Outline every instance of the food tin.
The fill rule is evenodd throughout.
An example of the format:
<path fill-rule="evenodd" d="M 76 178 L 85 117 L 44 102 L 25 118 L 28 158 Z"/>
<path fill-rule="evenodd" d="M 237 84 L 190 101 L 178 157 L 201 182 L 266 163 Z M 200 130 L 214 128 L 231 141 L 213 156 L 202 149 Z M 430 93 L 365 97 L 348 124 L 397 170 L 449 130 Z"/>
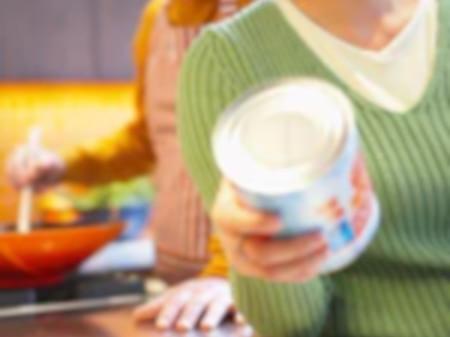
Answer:
<path fill-rule="evenodd" d="M 379 223 L 379 206 L 370 181 L 358 143 L 358 138 L 352 103 L 339 89 L 324 81 L 312 78 L 283 80 L 251 91 L 231 105 L 220 117 L 213 134 L 212 144 L 216 162 L 225 177 L 235 185 L 248 203 L 257 208 L 278 214 L 282 221 L 283 228 L 280 234 L 281 238 L 319 231 L 323 233 L 332 252 L 320 271 L 326 273 L 341 269 L 356 259 L 372 239 Z"/>

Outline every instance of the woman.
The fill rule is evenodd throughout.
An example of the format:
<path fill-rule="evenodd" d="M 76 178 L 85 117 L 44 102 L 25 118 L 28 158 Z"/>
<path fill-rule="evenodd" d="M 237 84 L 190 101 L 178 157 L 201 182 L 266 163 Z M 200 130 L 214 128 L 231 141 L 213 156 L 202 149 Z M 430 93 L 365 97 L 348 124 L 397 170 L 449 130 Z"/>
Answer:
<path fill-rule="evenodd" d="M 450 330 L 448 311 L 450 300 L 450 233 L 449 229 L 450 175 L 448 168 L 450 157 L 450 64 L 450 1 L 412 0 L 314 0 L 263 0 L 236 17 L 207 29 L 194 45 L 183 66 L 178 102 L 182 147 L 188 167 L 216 224 L 226 253 L 233 267 L 231 279 L 237 307 L 262 336 L 430 337 L 447 337 Z M 382 210 L 382 223 L 378 234 L 366 252 L 351 267 L 326 276 L 318 274 L 318 267 L 329 254 L 324 239 L 317 234 L 278 241 L 274 235 L 281 229 L 278 219 L 245 206 L 229 184 L 224 181 L 213 160 L 210 143 L 211 133 L 219 115 L 226 107 L 250 88 L 278 79 L 293 76 L 313 76 L 330 82 L 345 92 L 355 106 L 357 124 L 368 167 Z"/>
<path fill-rule="evenodd" d="M 225 276 L 228 269 L 221 259 L 213 263 L 217 245 L 211 236 L 210 224 L 197 193 L 182 163 L 176 135 L 175 110 L 175 90 L 178 71 L 185 52 L 202 27 L 211 22 L 233 14 L 248 2 L 244 0 L 152 0 L 144 13 L 135 40 L 135 59 L 137 67 L 137 96 L 138 114 L 132 122 L 119 132 L 91 146 L 76 149 L 64 157 L 43 150 L 28 167 L 24 167 L 20 149 L 11 159 L 8 171 L 12 182 L 18 187 L 30 184 L 37 188 L 46 187 L 62 180 L 87 184 L 98 184 L 120 179 L 124 179 L 152 172 L 158 193 L 155 201 L 151 227 L 154 231 L 158 258 L 155 272 L 170 282 L 187 281 L 170 289 L 159 298 L 140 308 L 135 313 L 136 319 L 155 319 L 158 327 L 165 329 L 175 327 L 182 330 L 189 330 L 198 325 L 209 329 L 217 326 L 232 308 L 230 289 Z"/>

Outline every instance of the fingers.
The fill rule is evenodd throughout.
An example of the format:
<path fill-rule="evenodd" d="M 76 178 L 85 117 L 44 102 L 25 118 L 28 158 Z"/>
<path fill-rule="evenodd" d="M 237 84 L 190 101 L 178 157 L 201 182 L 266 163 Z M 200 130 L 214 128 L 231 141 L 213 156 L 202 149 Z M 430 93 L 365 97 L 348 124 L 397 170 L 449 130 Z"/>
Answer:
<path fill-rule="evenodd" d="M 138 307 L 133 313 L 133 318 L 137 321 L 152 320 L 156 318 L 158 314 L 161 310 L 164 304 L 167 299 L 167 295 L 164 295 L 160 296 L 155 299 L 153 299 L 147 303 Z"/>
<path fill-rule="evenodd" d="M 280 231 L 281 227 L 281 223 L 276 216 L 256 210 L 244 204 L 238 194 L 228 182 L 224 181 L 219 189 L 212 212 L 213 221 L 219 225 L 222 230 L 255 235 L 273 235 Z"/>
<path fill-rule="evenodd" d="M 267 271 L 270 280 L 281 282 L 292 282 L 303 283 L 309 281 L 317 276 L 320 270 L 320 266 L 324 263 L 329 253 L 328 249 L 326 247 L 320 249 L 309 255 L 289 262 L 269 267 Z"/>
<path fill-rule="evenodd" d="M 301 281 L 309 279 L 311 274 L 315 274 L 317 271 L 316 264 L 320 261 L 324 260 L 328 252 L 328 244 L 325 238 L 320 233 L 313 233 L 286 239 L 280 239 L 271 237 L 243 236 L 233 233 L 221 232 L 221 241 L 228 258 L 236 269 L 241 273 L 252 277 L 275 280 L 289 281 L 289 276 L 292 276 L 292 281 L 296 280 Z"/>
<path fill-rule="evenodd" d="M 171 290 L 166 294 L 136 309 L 133 315 L 134 319 L 138 321 L 147 320 L 155 320 L 157 328 L 165 330 L 172 328 L 182 331 L 188 331 L 193 329 L 198 326 L 205 330 L 209 330 L 217 327 L 229 313 L 233 311 L 231 292 L 229 284 L 225 279 L 217 278 L 203 278 L 186 282 Z"/>
<path fill-rule="evenodd" d="M 189 290 L 184 290 L 173 293 L 173 295 L 168 297 L 167 301 L 163 304 L 162 308 L 156 320 L 156 324 L 157 328 L 164 330 L 173 327 L 183 308 L 189 301 L 192 297 L 193 293 Z"/>
<path fill-rule="evenodd" d="M 177 322 L 176 326 L 177 330 L 182 331 L 188 331 L 193 329 L 197 324 L 200 320 L 204 313 L 207 309 L 210 303 L 216 295 L 213 291 L 203 290 L 203 291 L 199 289 L 199 293 L 193 296 L 190 301 L 186 304 L 180 317 Z"/>
<path fill-rule="evenodd" d="M 275 282 L 298 282 L 302 283 L 310 280 L 318 275 L 321 264 L 325 262 L 329 254 L 328 247 L 322 247 L 308 255 L 297 258 L 296 259 L 271 265 L 268 265 L 264 263 L 256 263 L 245 258 L 235 260 L 234 267 L 243 274 L 253 277 L 269 280 Z"/>
<path fill-rule="evenodd" d="M 234 235 L 222 235 L 223 245 L 228 247 L 235 245 L 228 257 L 232 262 L 233 266 L 241 273 L 253 277 L 285 282 L 292 281 L 296 281 L 303 282 L 318 274 L 318 270 L 320 266 L 328 256 L 329 248 L 325 238 L 320 233 L 314 233 L 287 239 L 252 237 L 245 238 L 240 248 L 238 244 L 238 238 Z"/>
<path fill-rule="evenodd" d="M 25 164 L 26 164 L 23 158 L 24 154 L 23 147 L 19 147 L 8 160 L 6 167 L 6 171 L 8 178 L 13 186 L 17 188 L 22 187 L 22 182 L 25 178 L 27 168 Z"/>
<path fill-rule="evenodd" d="M 244 241 L 242 251 L 248 259 L 254 262 L 269 266 L 281 263 L 285 263 L 307 257 L 317 251 L 327 248 L 327 242 L 321 233 L 311 233 L 287 239 L 259 238 L 254 238 Z"/>
<path fill-rule="evenodd" d="M 213 221 L 217 226 L 222 245 L 227 257 L 233 266 L 241 273 L 249 276 L 283 282 L 303 282 L 318 275 L 320 266 L 328 256 L 328 243 L 321 233 L 314 233 L 299 235 L 291 238 L 281 239 L 276 237 L 282 226 L 280 221 L 273 215 L 257 211 L 244 204 L 229 183 L 223 181 L 219 189 L 212 212 Z"/>
<path fill-rule="evenodd" d="M 243 256 L 235 256 L 233 259 L 233 267 L 242 274 L 245 275 L 256 278 L 266 279 L 270 278 L 271 273 L 270 272 L 270 267 L 265 266 L 254 263 L 249 260 Z"/>
<path fill-rule="evenodd" d="M 219 325 L 225 318 L 230 311 L 232 304 L 232 300 L 230 293 L 215 298 L 210 302 L 206 312 L 200 324 L 201 329 L 208 331 L 217 328 Z"/>
<path fill-rule="evenodd" d="M 30 185 L 37 189 L 42 189 L 52 185 L 58 181 L 62 175 L 64 170 L 64 164 L 61 158 L 56 154 L 46 150 L 35 151 L 30 157 L 29 149 L 25 146 L 21 146 L 13 153 L 6 166 L 6 171 L 9 181 L 14 187 L 19 188 Z"/>

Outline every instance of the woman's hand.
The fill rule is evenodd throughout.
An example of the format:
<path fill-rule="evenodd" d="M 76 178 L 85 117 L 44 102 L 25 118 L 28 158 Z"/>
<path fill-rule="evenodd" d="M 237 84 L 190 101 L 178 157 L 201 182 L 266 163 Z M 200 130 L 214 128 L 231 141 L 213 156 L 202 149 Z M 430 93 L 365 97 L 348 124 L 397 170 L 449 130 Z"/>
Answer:
<path fill-rule="evenodd" d="M 25 186 L 31 186 L 37 190 L 42 190 L 58 183 L 64 174 L 65 170 L 65 164 L 62 158 L 55 153 L 42 148 L 36 149 L 30 154 L 26 145 L 20 147 L 12 153 L 7 163 L 6 172 L 10 182 L 13 186 L 19 189 Z"/>
<path fill-rule="evenodd" d="M 275 237 L 280 230 L 282 226 L 277 217 L 251 208 L 244 203 L 234 189 L 228 182 L 224 181 L 221 185 L 212 211 L 213 223 L 217 226 L 219 235 L 226 254 L 231 264 L 242 274 L 279 282 L 305 282 L 317 276 L 321 265 L 328 256 L 328 248 L 325 238 L 319 233 L 308 234 L 286 239 L 280 239 Z"/>
<path fill-rule="evenodd" d="M 155 320 L 157 327 L 163 330 L 173 328 L 182 331 L 188 331 L 198 327 L 205 330 L 210 330 L 216 328 L 230 312 L 234 312 L 230 287 L 226 279 L 212 278 L 200 278 L 187 281 L 169 290 L 160 296 L 143 305 L 135 310 L 134 314 L 134 318 L 139 321 L 146 320 Z M 235 318 L 236 322 L 241 323 L 243 318 L 239 314 L 235 313 Z"/>

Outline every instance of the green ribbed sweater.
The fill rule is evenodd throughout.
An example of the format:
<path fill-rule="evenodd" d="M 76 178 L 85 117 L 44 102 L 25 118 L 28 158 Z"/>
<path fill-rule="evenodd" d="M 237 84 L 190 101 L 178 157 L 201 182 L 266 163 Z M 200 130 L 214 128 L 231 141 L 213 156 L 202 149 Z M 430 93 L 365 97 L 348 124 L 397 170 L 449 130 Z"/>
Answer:
<path fill-rule="evenodd" d="M 312 76 L 324 79 L 341 88 L 352 100 L 356 110 L 356 118 L 367 163 L 382 209 L 382 223 L 375 240 L 357 262 L 343 271 L 320 277 L 306 284 L 278 284 L 245 277 L 236 272 L 230 273 L 236 304 L 260 334 L 267 337 L 304 336 L 351 337 L 450 337 L 450 34 L 450 0 L 439 0 L 439 28 L 438 49 L 433 77 L 420 103 L 404 115 L 394 114 L 372 104 L 351 90 L 320 61 L 293 30 L 272 0 L 261 0 L 232 19 L 207 29 L 191 49 L 183 68 L 179 94 L 179 129 L 185 160 L 208 208 L 211 207 L 220 179 L 220 173 L 214 162 L 210 144 L 211 132 L 220 113 L 232 102 L 250 88 L 268 81 L 293 76 Z M 410 78 L 414 81 L 414 68 Z"/>

